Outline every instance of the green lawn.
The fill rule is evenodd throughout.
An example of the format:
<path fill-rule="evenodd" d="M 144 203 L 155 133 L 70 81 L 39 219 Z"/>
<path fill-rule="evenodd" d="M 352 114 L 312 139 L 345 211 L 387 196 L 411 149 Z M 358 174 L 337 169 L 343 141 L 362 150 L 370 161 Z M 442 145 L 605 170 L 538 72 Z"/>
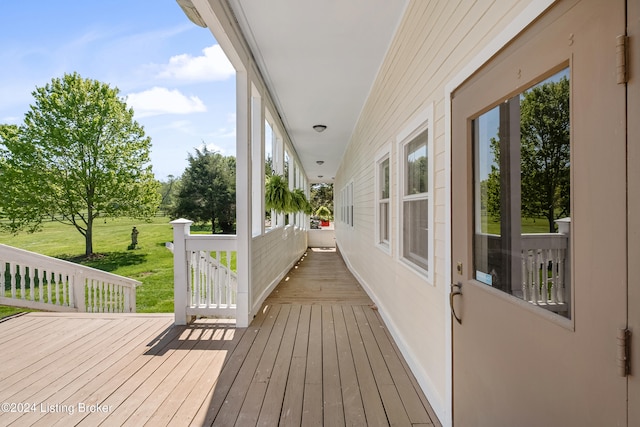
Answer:
<path fill-rule="evenodd" d="M 522 233 L 549 233 L 549 229 L 548 220 L 544 218 L 521 218 L 521 227 Z M 496 220 L 491 217 L 489 217 L 487 224 L 487 233 L 500 235 L 500 224 Z"/>
<path fill-rule="evenodd" d="M 0 319 L 9 316 L 22 312 L 35 311 L 33 310 L 27 309 L 0 305 Z"/>
<path fill-rule="evenodd" d="M 90 261 L 81 261 L 82 264 L 141 281 L 143 284 L 136 289 L 137 312 L 173 312 L 173 255 L 165 246 L 165 242 L 172 241 L 172 228 L 167 217 L 158 217 L 147 223 L 143 221 L 128 219 L 109 219 L 96 223 L 94 227 L 94 252 L 101 255 Z M 67 260 L 78 262 L 84 253 L 84 238 L 74 227 L 54 222 L 44 223 L 43 231 L 32 234 L 22 233 L 15 236 L 0 232 L 0 243 Z M 133 225 L 138 228 L 138 249 L 132 250 L 127 249 L 131 241 L 130 235 Z M 0 307 L 0 317 L 12 314 L 9 309 Z M 14 311 L 25 311 L 18 308 Z"/>

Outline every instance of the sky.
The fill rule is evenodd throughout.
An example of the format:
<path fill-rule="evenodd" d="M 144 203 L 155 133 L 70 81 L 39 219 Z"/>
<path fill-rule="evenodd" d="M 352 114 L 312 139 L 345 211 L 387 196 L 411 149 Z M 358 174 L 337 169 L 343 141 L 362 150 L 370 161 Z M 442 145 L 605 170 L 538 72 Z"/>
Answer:
<path fill-rule="evenodd" d="M 235 72 L 208 28 L 199 27 L 189 21 L 175 0 L 0 0 L 0 124 L 20 124 L 33 101 L 32 91 L 67 73 L 78 72 L 82 77 L 101 81 L 119 89 L 120 95 L 135 112 L 134 119 L 144 126 L 146 135 L 152 138 L 151 160 L 156 178 L 165 181 L 169 175 L 180 176 L 187 165 L 187 156 L 203 145 L 224 155 L 233 155 L 235 151 Z"/>

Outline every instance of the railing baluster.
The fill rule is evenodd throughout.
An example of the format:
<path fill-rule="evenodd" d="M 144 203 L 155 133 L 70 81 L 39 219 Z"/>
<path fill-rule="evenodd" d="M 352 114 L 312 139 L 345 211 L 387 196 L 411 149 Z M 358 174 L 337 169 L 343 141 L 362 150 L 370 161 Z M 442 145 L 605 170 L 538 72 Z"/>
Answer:
<path fill-rule="evenodd" d="M 48 298 L 46 303 L 53 304 L 52 291 L 52 280 L 51 282 L 52 273 L 48 271 L 47 272 L 46 276 L 47 286 L 47 295 Z"/>
<path fill-rule="evenodd" d="M 550 272 L 552 283 L 551 296 L 550 294 L 551 301 L 555 304 L 557 304 L 557 291 L 558 281 L 556 273 L 559 254 L 559 250 L 557 249 L 550 250 L 551 262 L 550 261 L 551 267 L 551 272 Z"/>
<path fill-rule="evenodd" d="M 215 303 L 216 294 L 215 289 L 215 273 L 216 275 L 215 265 L 212 258 L 212 252 L 207 252 L 207 293 L 208 291 L 207 300 L 207 306 L 210 307 Z"/>
<path fill-rule="evenodd" d="M 220 259 L 221 255 L 220 251 L 215 251 L 215 260 L 212 260 L 212 287 L 213 297 L 212 301 L 213 307 L 220 307 L 221 301 L 220 295 L 221 291 L 220 287 L 221 275 L 225 273 L 220 263 Z"/>
<path fill-rule="evenodd" d="M 106 287 L 107 283 L 103 281 L 99 281 L 99 297 L 100 295 L 99 302 L 99 312 L 103 313 L 105 312 L 106 298 Z"/>
<path fill-rule="evenodd" d="M 188 253 L 188 267 L 187 269 L 188 273 L 187 284 L 188 306 L 195 306 L 194 293 L 194 284 L 195 276 L 194 278 L 195 268 L 194 264 L 195 260 L 195 254 L 193 251 Z"/>
<path fill-rule="evenodd" d="M 108 287 L 108 297 L 107 310 L 109 313 L 113 313 L 113 308 L 114 302 L 113 295 L 114 289 L 114 285 L 110 283 Z"/>
<path fill-rule="evenodd" d="M 68 278 L 68 299 L 69 307 L 78 308 L 76 307 L 75 306 L 75 290 L 74 292 L 75 286 L 75 276 L 69 273 Z"/>
<path fill-rule="evenodd" d="M 35 290 L 35 286 L 34 281 L 35 271 L 34 269 L 31 265 L 28 270 L 29 270 L 28 276 L 29 278 L 30 298 L 31 302 L 35 300 L 35 294 L 34 296 Z"/>
<path fill-rule="evenodd" d="M 93 279 L 91 280 L 92 286 L 93 301 L 92 312 L 97 312 L 98 302 L 98 285 L 97 280 Z"/>
<path fill-rule="evenodd" d="M 196 270 L 195 303 L 196 306 L 200 306 L 201 302 L 202 278 L 202 252 L 197 250 L 196 265 Z"/>
<path fill-rule="evenodd" d="M 38 268 L 38 277 L 39 297 L 39 302 L 44 303 L 44 271 L 41 267 L 39 270 Z"/>
<path fill-rule="evenodd" d="M 62 293 L 63 291 L 63 304 L 64 306 L 68 306 L 69 296 L 69 277 L 65 272 L 62 276 L 62 280 L 63 288 Z"/>
<path fill-rule="evenodd" d="M 18 273 L 20 277 L 20 293 L 21 291 L 20 299 L 26 300 L 26 266 L 22 264 L 18 266 Z"/>
<path fill-rule="evenodd" d="M 558 267 L 558 303 L 564 303 L 565 298 L 565 287 L 566 285 L 564 281 L 565 274 L 564 273 L 564 260 L 559 256 Z"/>
<path fill-rule="evenodd" d="M 11 292 L 12 298 L 16 298 L 16 267 L 15 263 L 10 263 L 10 270 L 9 268 L 10 274 Z"/>
<path fill-rule="evenodd" d="M 200 283 L 200 295 L 198 300 L 198 304 L 200 307 L 204 306 L 206 307 L 208 289 L 208 279 L 207 275 L 208 263 L 206 258 L 209 254 L 205 251 L 200 251 L 199 261 Z"/>
<path fill-rule="evenodd" d="M 230 307 L 232 303 L 232 280 L 231 282 L 232 274 L 231 264 L 232 258 L 232 252 L 227 250 L 227 268 L 225 271 L 225 280 L 224 284 L 225 298 L 225 302 L 228 307 Z"/>
<path fill-rule="evenodd" d="M 61 292 L 63 287 L 61 273 L 57 272 L 54 275 L 55 285 L 55 289 L 56 305 L 61 306 L 62 304 L 62 299 L 60 295 Z"/>

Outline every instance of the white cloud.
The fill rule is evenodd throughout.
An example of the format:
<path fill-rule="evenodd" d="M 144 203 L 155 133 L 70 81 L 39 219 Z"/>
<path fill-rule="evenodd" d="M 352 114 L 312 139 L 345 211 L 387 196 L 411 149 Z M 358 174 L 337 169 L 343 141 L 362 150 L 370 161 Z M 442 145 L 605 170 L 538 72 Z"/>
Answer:
<path fill-rule="evenodd" d="M 204 149 L 202 148 L 206 147 L 208 151 L 215 152 L 217 152 L 223 155 L 226 155 L 225 149 L 215 144 L 211 143 L 207 144 L 203 144 L 198 148 L 200 149 Z"/>
<path fill-rule="evenodd" d="M 134 109 L 137 117 L 146 117 L 165 114 L 188 114 L 208 111 L 206 107 L 200 98 L 193 96 L 188 97 L 177 90 L 171 90 L 161 87 L 155 87 L 149 90 L 141 92 L 128 94 L 126 101 L 128 105 Z"/>
<path fill-rule="evenodd" d="M 167 79 L 173 79 L 187 81 L 208 81 L 225 80 L 235 74 L 235 70 L 229 61 L 219 45 L 213 45 L 202 50 L 204 55 L 195 57 L 188 54 L 183 54 L 171 57 L 168 64 L 162 66 L 162 70 L 156 77 Z"/>

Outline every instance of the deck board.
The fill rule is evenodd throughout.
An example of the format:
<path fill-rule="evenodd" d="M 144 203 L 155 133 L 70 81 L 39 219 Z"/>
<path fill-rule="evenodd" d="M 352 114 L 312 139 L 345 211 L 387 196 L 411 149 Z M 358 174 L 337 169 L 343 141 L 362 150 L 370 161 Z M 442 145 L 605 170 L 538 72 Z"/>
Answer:
<path fill-rule="evenodd" d="M 188 326 L 173 326 L 173 315 L 57 313 L 30 313 L 0 321 L 0 401 L 37 404 L 36 411 L 25 413 L 0 413 L 0 425 L 21 426 L 112 425 L 135 426 L 263 426 L 440 425 L 371 301 L 335 252 L 309 250 L 273 292 L 248 328 L 235 328 L 231 320 L 201 319 Z M 105 412 L 79 412 L 79 403 L 100 406 Z"/>

